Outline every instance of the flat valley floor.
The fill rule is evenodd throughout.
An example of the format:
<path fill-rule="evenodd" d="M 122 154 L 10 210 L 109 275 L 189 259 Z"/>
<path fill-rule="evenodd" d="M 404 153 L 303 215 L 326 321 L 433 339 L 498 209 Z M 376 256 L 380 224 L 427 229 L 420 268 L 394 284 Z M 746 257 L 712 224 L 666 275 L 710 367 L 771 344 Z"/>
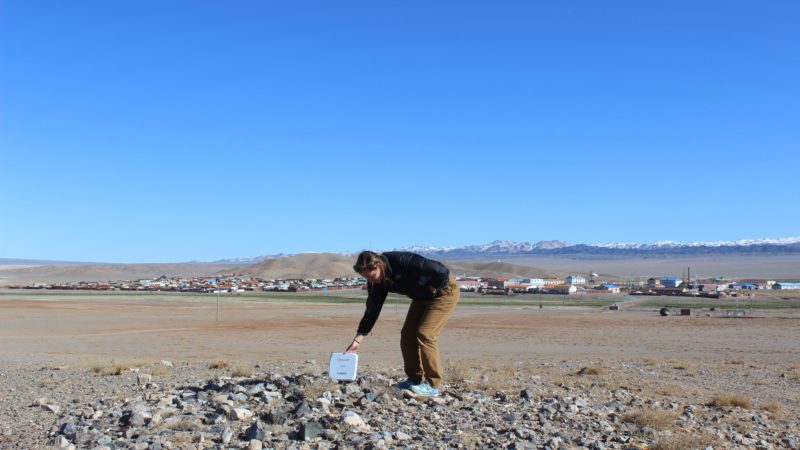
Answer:
<path fill-rule="evenodd" d="M 508 379 L 510 390 L 528 386 L 543 395 L 565 389 L 600 398 L 622 387 L 650 401 L 681 405 L 707 405 L 720 395 L 734 395 L 752 405 L 738 416 L 738 429 L 753 428 L 751 415 L 768 413 L 778 429 L 793 430 L 800 425 L 800 308 L 755 310 L 750 317 L 738 319 L 720 317 L 721 312 L 695 308 L 692 316 L 660 317 L 656 307 L 628 308 L 614 312 L 598 306 L 477 305 L 466 302 L 458 306 L 439 339 L 447 376 L 458 381 L 456 389 L 480 385 L 487 390 L 502 389 Z M 188 380 L 219 376 L 241 364 L 257 369 L 284 363 L 323 375 L 331 352 L 343 351 L 354 335 L 364 307 L 363 303 L 326 304 L 322 302 L 223 298 L 217 322 L 215 297 L 178 297 L 167 295 L 20 295 L 6 292 L 0 302 L 0 383 L 15 388 L 0 395 L 0 411 L 8 415 L 0 424 L 8 442 L 18 442 L 24 429 L 13 424 L 41 421 L 42 411 L 27 407 L 38 397 L 53 396 L 69 403 L 70 391 L 60 392 L 54 381 L 83 387 L 87 376 L 95 377 L 91 389 L 109 382 L 107 389 L 135 389 L 135 377 L 123 375 L 126 384 L 115 387 L 115 376 L 102 375 L 113 366 L 154 368 L 163 359 L 175 364 L 175 372 L 153 369 L 157 382 L 169 386 Z M 399 337 L 408 304 L 387 302 L 372 335 L 364 340 L 360 354 L 360 373 L 379 372 L 402 378 Z"/>

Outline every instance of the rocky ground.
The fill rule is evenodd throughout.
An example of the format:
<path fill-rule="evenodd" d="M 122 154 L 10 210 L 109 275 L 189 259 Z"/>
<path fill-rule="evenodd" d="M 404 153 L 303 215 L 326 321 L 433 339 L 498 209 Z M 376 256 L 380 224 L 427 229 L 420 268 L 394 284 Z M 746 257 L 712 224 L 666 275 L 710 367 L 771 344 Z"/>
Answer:
<path fill-rule="evenodd" d="M 178 449 L 269 448 L 416 448 L 608 449 L 615 448 L 681 449 L 734 448 L 800 448 L 800 424 L 797 395 L 784 395 L 780 401 L 768 401 L 772 394 L 798 392 L 797 366 L 774 370 L 737 361 L 721 366 L 703 367 L 674 361 L 604 362 L 529 362 L 487 367 L 449 362 L 447 391 L 441 398 L 419 399 L 390 386 L 403 378 L 400 370 L 362 366 L 362 376 L 354 383 L 337 383 L 326 378 L 326 365 L 310 361 L 299 364 L 278 363 L 242 364 L 224 362 L 175 364 L 165 361 L 129 367 L 124 364 L 103 363 L 84 367 L 60 367 L 31 363 L 5 363 L 0 368 L 0 448 Z M 759 385 L 737 382 L 755 377 L 754 372 L 773 381 Z"/>

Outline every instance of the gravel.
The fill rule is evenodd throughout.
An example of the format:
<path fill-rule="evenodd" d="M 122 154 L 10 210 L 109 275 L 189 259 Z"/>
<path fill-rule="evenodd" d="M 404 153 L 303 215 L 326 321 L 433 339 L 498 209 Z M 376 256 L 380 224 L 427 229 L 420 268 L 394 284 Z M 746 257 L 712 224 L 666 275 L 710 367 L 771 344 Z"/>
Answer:
<path fill-rule="evenodd" d="M 539 449 L 583 448 L 592 450 L 653 447 L 714 449 L 729 448 L 800 448 L 800 420 L 792 406 L 782 413 L 745 407 L 711 407 L 705 399 L 662 398 L 637 389 L 600 383 L 594 378 L 574 375 L 574 384 L 555 378 L 518 375 L 504 389 L 488 387 L 487 383 L 498 374 L 444 386 L 442 397 L 425 399 L 390 386 L 405 378 L 399 370 L 366 369 L 355 383 L 337 383 L 326 378 L 325 368 L 316 364 L 273 363 L 256 365 L 251 377 L 230 377 L 230 371 L 213 369 L 199 363 L 183 364 L 164 361 L 151 367 L 130 368 L 117 375 L 104 375 L 80 368 L 42 366 L 31 363 L 4 364 L 0 370 L 4 393 L 0 400 L 0 448 L 178 449 L 183 448 L 289 449 L 472 448 Z M 641 374 L 653 369 L 620 364 Z M 548 369 L 547 363 L 530 369 Z"/>

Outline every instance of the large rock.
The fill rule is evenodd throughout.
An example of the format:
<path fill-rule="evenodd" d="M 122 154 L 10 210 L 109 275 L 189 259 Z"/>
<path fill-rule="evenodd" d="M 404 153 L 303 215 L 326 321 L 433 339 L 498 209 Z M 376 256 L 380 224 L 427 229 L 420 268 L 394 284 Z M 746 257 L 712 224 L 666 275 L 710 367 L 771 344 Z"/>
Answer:
<path fill-rule="evenodd" d="M 340 417 L 340 421 L 346 425 L 352 428 L 363 428 L 367 427 L 365 421 L 356 413 L 352 411 L 344 411 Z"/>
<path fill-rule="evenodd" d="M 261 423 L 259 420 L 255 420 L 245 431 L 245 440 L 251 441 L 252 440 L 257 440 L 261 441 L 265 439 L 266 435 Z"/>
<path fill-rule="evenodd" d="M 300 438 L 307 441 L 314 439 L 320 436 L 325 431 L 323 426 L 319 422 L 315 421 L 311 421 L 302 425 L 301 429 Z"/>
<path fill-rule="evenodd" d="M 231 409 L 230 416 L 232 420 L 246 421 L 251 419 L 254 415 L 252 411 L 246 408 L 240 407 L 242 408 L 235 408 Z"/>

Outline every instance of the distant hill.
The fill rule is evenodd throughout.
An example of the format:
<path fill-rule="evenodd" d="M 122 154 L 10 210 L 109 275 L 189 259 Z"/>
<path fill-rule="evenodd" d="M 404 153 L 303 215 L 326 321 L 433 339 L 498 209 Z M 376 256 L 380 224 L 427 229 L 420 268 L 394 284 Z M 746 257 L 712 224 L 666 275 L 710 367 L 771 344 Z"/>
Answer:
<path fill-rule="evenodd" d="M 539 278 L 551 276 L 555 275 L 552 271 L 530 266 L 497 261 L 488 262 L 474 261 L 442 261 L 451 270 L 451 274 L 459 276 L 465 275 L 470 276 L 481 276 L 490 277 L 495 276 L 512 277 Z"/>
<path fill-rule="evenodd" d="M 220 271 L 219 274 L 236 273 L 256 276 L 267 279 L 288 278 L 323 278 L 352 277 L 357 275 L 352 268 L 355 259 L 350 256 L 346 256 L 334 253 L 305 253 L 287 257 L 267 260 L 256 264 L 237 267 Z"/>
<path fill-rule="evenodd" d="M 265 261 L 259 264 L 244 266 L 222 271 L 219 273 L 239 273 L 262 277 L 267 279 L 286 278 L 323 278 L 352 277 L 356 275 L 352 268 L 356 257 L 330 253 L 308 253 L 277 259 Z M 548 276 L 549 272 L 543 269 L 523 265 L 494 261 L 485 262 L 479 261 L 442 261 L 451 271 L 455 275 L 537 277 Z"/>
<path fill-rule="evenodd" d="M 106 281 L 133 280 L 154 278 L 164 275 L 172 277 L 184 277 L 209 275 L 231 266 L 222 264 L 202 264 L 179 263 L 175 264 L 112 264 L 90 265 L 47 265 L 7 270 L 0 271 L 0 286 L 19 285 L 34 283 L 51 283 Z"/>

